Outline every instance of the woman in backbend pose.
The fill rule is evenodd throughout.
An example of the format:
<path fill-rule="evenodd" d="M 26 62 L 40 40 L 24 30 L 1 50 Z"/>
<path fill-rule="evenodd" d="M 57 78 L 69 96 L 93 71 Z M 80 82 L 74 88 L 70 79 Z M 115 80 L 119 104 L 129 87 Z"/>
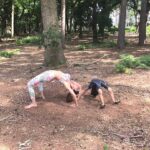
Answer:
<path fill-rule="evenodd" d="M 75 89 L 77 88 L 75 83 L 74 82 L 70 80 L 70 74 L 61 72 L 62 71 L 51 70 L 47 70 L 49 71 L 46 71 L 38 75 L 30 80 L 27 85 L 28 87 L 29 94 L 32 102 L 29 105 L 25 106 L 25 109 L 28 109 L 33 107 L 37 107 L 37 103 L 36 101 L 34 88 L 37 87 L 38 87 L 39 90 L 42 98 L 45 99 L 45 97 L 43 91 L 43 83 L 46 82 L 50 82 L 54 80 L 56 80 L 60 81 L 71 94 L 74 100 L 75 104 L 75 106 L 78 106 L 78 103 L 76 94 L 74 92 L 74 87 Z"/>

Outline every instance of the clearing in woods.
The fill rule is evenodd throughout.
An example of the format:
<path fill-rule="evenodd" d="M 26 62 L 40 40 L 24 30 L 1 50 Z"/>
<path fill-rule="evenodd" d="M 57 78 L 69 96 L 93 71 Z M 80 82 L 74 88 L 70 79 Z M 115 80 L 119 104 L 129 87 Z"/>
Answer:
<path fill-rule="evenodd" d="M 107 92 L 104 91 L 106 106 L 103 110 L 99 109 L 98 102 L 94 99 L 86 95 L 84 99 L 80 100 L 78 108 L 72 108 L 65 101 L 65 97 L 68 93 L 63 86 L 58 82 L 49 83 L 45 84 L 45 91 L 46 99 L 42 100 L 38 97 L 38 107 L 25 111 L 24 106 L 30 102 L 26 86 L 28 81 L 34 76 L 46 70 L 55 68 L 47 68 L 42 66 L 43 60 L 43 49 L 40 49 L 36 46 L 30 46 L 32 45 L 18 47 L 12 43 L 1 43 L 0 50 L 21 48 L 20 54 L 16 55 L 9 59 L 1 60 L 0 65 L 0 146 L 0 150 L 21 150 L 25 149 L 40 150 L 100 150 L 108 147 L 109 150 L 141 150 L 145 148 L 150 149 L 150 71 L 146 70 L 136 69 L 131 75 L 123 74 L 116 74 L 114 67 L 119 58 L 120 52 L 113 49 L 98 48 L 81 51 L 74 50 L 73 46 L 66 49 L 65 54 L 69 65 L 58 67 L 57 69 L 70 73 L 74 79 L 83 85 L 89 82 L 92 76 L 96 75 L 100 78 L 109 82 L 115 93 L 115 97 L 122 102 L 118 105 L 113 105 Z M 127 52 L 136 56 L 149 53 L 149 50 L 147 46 L 141 48 L 135 46 L 126 49 Z"/>

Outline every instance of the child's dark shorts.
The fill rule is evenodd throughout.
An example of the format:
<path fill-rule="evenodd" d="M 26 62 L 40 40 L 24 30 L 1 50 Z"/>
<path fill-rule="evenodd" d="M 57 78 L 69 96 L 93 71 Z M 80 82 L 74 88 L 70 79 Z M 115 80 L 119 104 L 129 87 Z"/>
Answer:
<path fill-rule="evenodd" d="M 95 98 L 98 94 L 98 89 L 104 88 L 108 90 L 108 83 L 106 81 L 95 79 L 93 79 L 90 83 L 88 89 L 91 89 L 91 96 L 92 94 Z"/>

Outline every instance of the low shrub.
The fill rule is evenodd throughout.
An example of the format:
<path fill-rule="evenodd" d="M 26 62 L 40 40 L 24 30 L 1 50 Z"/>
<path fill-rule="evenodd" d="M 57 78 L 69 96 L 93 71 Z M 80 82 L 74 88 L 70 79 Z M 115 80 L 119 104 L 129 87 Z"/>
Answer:
<path fill-rule="evenodd" d="M 40 44 L 41 42 L 41 37 L 39 36 L 29 36 L 16 40 L 16 44 L 18 45 L 31 44 Z"/>
<path fill-rule="evenodd" d="M 120 56 L 121 60 L 117 63 L 115 67 L 117 72 L 120 73 L 125 73 L 130 74 L 132 73 L 132 69 L 136 68 L 149 69 L 150 69 L 150 55 L 144 55 L 140 57 L 134 57 L 133 55 L 125 54 L 126 55 L 122 55 Z"/>
<path fill-rule="evenodd" d="M 18 49 L 14 49 L 16 50 L 12 50 L 0 51 L 0 57 L 10 58 L 14 55 L 19 53 L 21 51 Z"/>

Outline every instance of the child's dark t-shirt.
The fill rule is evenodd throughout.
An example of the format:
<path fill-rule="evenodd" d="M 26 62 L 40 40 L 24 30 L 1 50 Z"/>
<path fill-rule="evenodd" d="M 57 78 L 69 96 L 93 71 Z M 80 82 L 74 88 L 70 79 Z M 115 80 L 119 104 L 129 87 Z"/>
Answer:
<path fill-rule="evenodd" d="M 88 89 L 91 89 L 91 96 L 92 94 L 95 98 L 98 94 L 98 89 L 102 88 L 102 87 L 108 90 L 108 83 L 105 81 L 97 79 L 93 79 L 90 83 L 88 87 Z"/>
<path fill-rule="evenodd" d="M 98 91 L 98 89 L 104 87 L 102 88 L 108 89 L 108 83 L 106 81 L 97 79 L 93 79 L 90 83 L 88 87 L 88 89 L 96 88 Z"/>

